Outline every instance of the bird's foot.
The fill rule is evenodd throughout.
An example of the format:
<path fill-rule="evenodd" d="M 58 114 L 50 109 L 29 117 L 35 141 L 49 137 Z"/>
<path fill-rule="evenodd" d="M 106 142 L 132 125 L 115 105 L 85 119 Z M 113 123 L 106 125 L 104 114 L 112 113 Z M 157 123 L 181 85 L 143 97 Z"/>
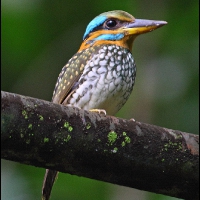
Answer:
<path fill-rule="evenodd" d="M 88 111 L 95 112 L 100 114 L 104 114 L 106 117 L 106 111 L 103 109 L 91 109 Z"/>
<path fill-rule="evenodd" d="M 137 121 L 133 118 L 131 118 L 130 121 L 132 121 L 136 122 Z"/>

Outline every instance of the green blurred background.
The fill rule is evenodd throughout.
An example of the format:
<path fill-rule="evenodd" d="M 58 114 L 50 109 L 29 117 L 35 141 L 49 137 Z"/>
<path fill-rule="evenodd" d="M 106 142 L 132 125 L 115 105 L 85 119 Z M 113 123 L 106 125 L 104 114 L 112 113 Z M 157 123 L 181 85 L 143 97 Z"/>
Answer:
<path fill-rule="evenodd" d="M 199 63 L 199 29 L 198 25 L 199 5 L 197 0 L 192 1 L 180 0 L 175 1 L 145 0 L 109 0 L 93 1 L 87 0 L 83 2 L 76 0 L 60 0 L 56 1 L 48 0 L 1 0 L 2 9 L 2 34 L 1 39 L 2 43 L 1 50 L 2 59 L 1 63 L 2 69 L 1 78 L 2 90 L 47 100 L 51 100 L 52 93 L 60 70 L 78 49 L 81 43 L 86 26 L 94 17 L 103 12 L 118 9 L 126 11 L 132 14 L 137 18 L 161 20 L 168 21 L 167 25 L 153 32 L 139 36 L 134 43 L 133 52 L 137 65 L 137 72 L 136 83 L 132 94 L 125 106 L 118 112 L 117 116 L 125 119 L 134 118 L 138 121 L 197 134 L 199 133 L 198 121 L 199 121 L 198 87 L 199 75 L 198 67 Z M 51 200 L 94 200 L 127 200 L 131 199 L 140 200 L 172 200 L 176 198 L 151 193 L 114 185 L 71 175 L 61 173 L 53 189 Z M 1 196 L 3 200 L 41 199 L 41 190 L 45 169 L 20 164 L 2 160 L 1 182 L 2 186 Z"/>

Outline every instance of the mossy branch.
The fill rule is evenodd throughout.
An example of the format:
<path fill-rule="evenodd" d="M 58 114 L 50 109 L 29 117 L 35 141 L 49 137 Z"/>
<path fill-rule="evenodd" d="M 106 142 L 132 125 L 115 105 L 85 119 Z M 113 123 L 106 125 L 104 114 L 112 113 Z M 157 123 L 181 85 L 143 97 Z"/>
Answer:
<path fill-rule="evenodd" d="M 110 116 L 106 116 L 72 107 L 68 107 L 41 100 L 5 92 L 1 92 L 2 100 L 1 127 L 1 158 L 26 164 L 46 168 L 53 169 L 61 172 L 73 174 L 116 184 L 148 191 L 186 199 L 198 199 L 199 193 L 199 181 L 198 176 L 199 170 L 198 166 L 199 162 L 199 136 L 192 134 L 151 125 L 136 121 L 122 119 Z"/>

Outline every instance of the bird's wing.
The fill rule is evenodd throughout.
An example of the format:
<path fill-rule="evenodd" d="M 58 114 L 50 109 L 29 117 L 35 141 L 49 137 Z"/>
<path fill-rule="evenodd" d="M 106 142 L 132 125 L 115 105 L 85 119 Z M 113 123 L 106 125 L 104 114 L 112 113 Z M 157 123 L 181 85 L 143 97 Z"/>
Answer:
<path fill-rule="evenodd" d="M 67 98 L 73 87 L 76 83 L 80 77 L 82 73 L 84 68 L 84 64 L 79 62 L 77 58 L 77 57 L 76 53 L 62 69 L 57 80 L 53 95 L 52 100 L 52 102 L 59 104 L 63 104 L 61 103 Z"/>

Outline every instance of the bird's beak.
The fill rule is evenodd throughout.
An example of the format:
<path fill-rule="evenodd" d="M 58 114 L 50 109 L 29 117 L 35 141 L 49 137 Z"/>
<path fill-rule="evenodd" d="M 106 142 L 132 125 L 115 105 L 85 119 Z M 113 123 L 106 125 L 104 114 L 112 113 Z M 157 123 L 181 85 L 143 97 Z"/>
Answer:
<path fill-rule="evenodd" d="M 135 19 L 135 21 L 133 22 L 128 23 L 123 29 L 124 30 L 126 35 L 137 35 L 148 32 L 152 31 L 168 23 L 165 21 L 146 20 L 144 19 Z"/>

